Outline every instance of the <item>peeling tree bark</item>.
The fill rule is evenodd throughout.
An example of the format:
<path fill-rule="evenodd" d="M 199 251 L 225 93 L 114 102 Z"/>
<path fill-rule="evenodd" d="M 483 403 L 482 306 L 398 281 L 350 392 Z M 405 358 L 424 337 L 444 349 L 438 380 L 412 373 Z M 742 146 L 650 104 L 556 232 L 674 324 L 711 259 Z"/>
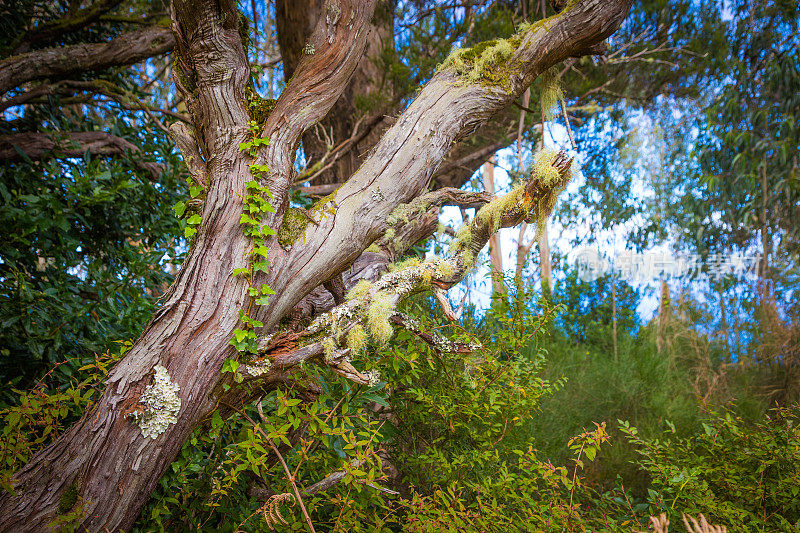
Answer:
<path fill-rule="evenodd" d="M 237 149 L 249 137 L 244 92 L 250 71 L 238 32 L 235 2 L 174 0 L 174 28 L 179 55 L 179 88 L 185 91 L 194 129 L 182 137 L 183 148 L 202 157 L 191 166 L 208 179 L 201 226 L 185 263 L 159 311 L 134 346 L 110 372 L 105 393 L 89 413 L 37 455 L 12 478 L 18 495 L 0 495 L 0 531 L 41 531 L 56 516 L 60 495 L 73 484 L 86 513 L 80 528 L 95 531 L 129 530 L 161 477 L 194 427 L 213 411 L 219 400 L 233 404 L 285 383 L 297 363 L 322 354 L 320 343 L 275 351 L 266 339 L 262 352 L 274 362 L 271 370 L 223 394 L 221 366 L 234 353 L 228 342 L 239 322 L 238 311 L 247 304 L 247 282 L 231 272 L 247 265 L 250 244 L 239 226 L 245 183 L 251 180 L 250 159 Z M 268 305 L 259 307 L 254 317 L 265 322 L 264 333 L 273 332 L 285 340 L 303 334 L 279 327 L 322 282 L 350 269 L 367 247 L 389 229 L 389 216 L 400 204 L 410 203 L 423 194 L 450 147 L 518 97 L 540 73 L 565 58 L 579 54 L 613 33 L 627 12 L 630 1 L 583 0 L 522 36 L 521 44 L 509 60 L 508 83 L 498 86 L 467 83 L 448 68 L 436 74 L 384 137 L 357 172 L 331 197 L 337 212 L 309 225 L 302 240 L 285 250 L 272 241 L 270 272 L 256 283 L 268 283 L 277 293 Z M 274 196 L 275 213 L 267 222 L 273 229 L 280 226 L 293 180 L 295 150 L 303 133 L 326 115 L 342 93 L 363 55 L 375 1 L 338 0 L 329 16 L 321 16 L 309 41 L 316 52 L 303 58 L 262 129 L 270 144 L 261 148 L 254 161 L 270 168 L 266 184 Z M 158 364 L 165 368 L 182 401 L 176 422 L 152 440 L 124 415 L 135 409 Z M 474 238 L 454 259 L 455 268 L 451 276 L 430 277 L 438 287 L 448 288 L 469 269 L 464 250 L 476 253 L 497 228 L 477 217 L 470 230 Z M 377 281 L 397 298 L 424 287 L 408 285 L 394 272 Z M 518 224 L 530 207 L 527 193 L 523 202 L 502 216 L 501 225 Z M 5 87 L 18 85 L 25 76 L 0 75 Z M 346 376 L 361 379 L 344 366 L 335 367 Z M 426 273 L 421 270 L 410 273 L 424 281 Z M 349 300 L 339 306 L 357 305 Z"/>

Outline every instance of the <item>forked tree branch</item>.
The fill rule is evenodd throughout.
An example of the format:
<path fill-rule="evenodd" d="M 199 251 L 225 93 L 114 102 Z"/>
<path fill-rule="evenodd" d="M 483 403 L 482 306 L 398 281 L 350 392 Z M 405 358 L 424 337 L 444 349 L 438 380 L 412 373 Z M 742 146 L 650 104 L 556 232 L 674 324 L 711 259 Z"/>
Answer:
<path fill-rule="evenodd" d="M 554 156 L 546 167 L 535 167 L 527 182 L 507 195 L 496 197 L 479 211 L 471 222 L 461 229 L 447 259 L 438 258 L 384 273 L 375 283 L 369 283 L 350 292 L 347 301 L 316 317 L 313 322 L 301 331 L 263 337 L 259 342 L 260 359 L 252 368 L 266 368 L 274 370 L 264 376 L 269 380 L 276 380 L 276 374 L 290 371 L 302 362 L 313 359 L 328 366 L 341 375 L 358 383 L 367 384 L 370 377 L 353 368 L 351 360 L 357 348 L 351 338 L 351 331 L 358 329 L 360 337 L 367 330 L 378 342 L 388 340 L 381 335 L 391 335 L 390 321 L 407 328 L 440 351 L 459 353 L 470 353 L 481 346 L 455 343 L 430 332 L 424 332 L 419 326 L 394 310 L 399 302 L 413 294 L 428 290 L 445 290 L 460 282 L 473 267 L 475 258 L 491 236 L 501 228 L 514 226 L 525 220 L 541 219 L 571 178 L 571 159 L 562 151 Z M 245 370 L 251 375 L 243 382 L 247 388 L 261 380 L 262 372 Z M 233 387 L 230 395 L 241 395 L 241 387 Z"/>

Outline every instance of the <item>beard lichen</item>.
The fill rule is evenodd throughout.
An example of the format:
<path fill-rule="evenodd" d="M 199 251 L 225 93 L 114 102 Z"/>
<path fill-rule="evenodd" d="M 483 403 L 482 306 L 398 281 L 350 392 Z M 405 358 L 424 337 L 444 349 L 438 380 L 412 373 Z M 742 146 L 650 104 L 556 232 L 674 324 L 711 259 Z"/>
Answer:
<path fill-rule="evenodd" d="M 148 386 L 142 394 L 139 401 L 144 407 L 144 411 L 131 413 L 130 417 L 140 426 L 143 436 L 155 439 L 166 430 L 169 425 L 177 422 L 177 414 L 181 406 L 181 400 L 176 394 L 180 389 L 178 384 L 172 382 L 166 368 L 161 365 L 155 365 L 154 382 Z"/>
<path fill-rule="evenodd" d="M 372 336 L 378 344 L 384 344 L 390 340 L 393 335 L 393 329 L 389 321 L 389 317 L 394 313 L 395 306 L 390 295 L 383 291 L 377 291 L 372 297 L 372 299 L 366 311 L 367 325 Z"/>
<path fill-rule="evenodd" d="M 336 359 L 337 355 L 337 346 L 336 342 L 333 337 L 328 337 L 323 340 L 323 349 L 325 361 L 330 364 Z"/>
<path fill-rule="evenodd" d="M 551 69 L 540 77 L 541 88 L 540 99 L 540 104 L 545 120 L 552 120 L 559 111 L 555 111 L 560 102 L 563 97 L 563 92 L 558 79 L 555 69 Z"/>
<path fill-rule="evenodd" d="M 538 152 L 534 155 L 533 162 L 531 169 L 531 174 L 537 176 L 540 182 L 545 186 L 550 186 L 562 178 L 559 171 L 553 164 L 558 152 L 549 149 L 545 149 Z"/>
<path fill-rule="evenodd" d="M 367 335 L 363 327 L 360 323 L 356 323 L 347 333 L 347 345 L 353 354 L 360 352 L 366 347 L 367 341 Z"/>
<path fill-rule="evenodd" d="M 572 175 L 572 168 L 560 169 L 555 165 L 558 152 L 551 150 L 543 150 L 535 154 L 533 164 L 530 170 L 530 181 L 520 184 L 509 193 L 495 198 L 479 210 L 475 217 L 475 222 L 479 222 L 478 227 L 488 228 L 492 234 L 499 229 L 504 218 L 509 215 L 522 217 L 524 214 L 526 220 L 535 219 L 540 232 L 546 218 L 552 212 L 559 194 L 564 190 Z M 461 253 L 462 264 L 470 269 L 474 261 L 474 255 L 479 250 L 473 250 L 475 224 L 466 222 L 456 233 L 456 238 L 450 247 L 450 255 Z"/>

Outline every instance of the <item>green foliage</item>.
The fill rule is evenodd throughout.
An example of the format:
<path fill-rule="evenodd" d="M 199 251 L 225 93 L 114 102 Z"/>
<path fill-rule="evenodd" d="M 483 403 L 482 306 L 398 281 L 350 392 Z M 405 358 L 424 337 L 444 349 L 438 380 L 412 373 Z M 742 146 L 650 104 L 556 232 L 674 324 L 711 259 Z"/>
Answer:
<path fill-rule="evenodd" d="M 0 166 L 0 222 L 5 230 L 0 246 L 0 382 L 24 387 L 53 364 L 68 361 L 56 371 L 66 379 L 92 360 L 91 353 L 102 353 L 111 347 L 114 340 L 135 336 L 148 320 L 157 298 L 170 282 L 176 266 L 181 262 L 181 248 L 174 238 L 181 232 L 180 223 L 172 216 L 172 207 L 186 190 L 178 172 L 178 161 L 165 134 L 136 127 L 135 117 L 122 113 L 109 130 L 142 146 L 147 154 L 154 154 L 166 167 L 157 180 L 140 170 L 128 156 L 115 159 L 92 158 L 87 152 L 83 158 L 19 163 Z M 95 126 L 89 120 L 82 125 L 90 129 Z"/>
<path fill-rule="evenodd" d="M 10 390 L 16 397 L 12 405 L 0 410 L 0 436 L 0 488 L 13 493 L 13 486 L 10 481 L 11 475 L 24 465 L 31 456 L 43 448 L 87 411 L 99 397 L 102 390 L 101 386 L 112 365 L 132 346 L 132 342 L 125 342 L 119 351 L 113 354 L 107 352 L 101 355 L 95 355 L 93 362 L 77 369 L 72 380 L 59 388 L 49 389 L 47 385 L 48 378 L 57 371 L 58 365 L 38 382 L 37 386 L 29 391 L 14 389 Z M 62 514 L 74 506 L 74 502 Z M 70 364 L 66 362 L 60 365 Z"/>
<path fill-rule="evenodd" d="M 339 515 L 347 512 L 354 499 L 366 505 L 374 491 L 366 485 L 379 483 L 384 477 L 381 471 L 381 460 L 377 453 L 384 423 L 364 408 L 367 402 L 381 401 L 383 383 L 373 388 L 351 387 L 343 380 L 326 373 L 309 376 L 322 385 L 322 391 L 312 402 L 293 391 L 275 391 L 263 398 L 259 409 L 251 405 L 243 412 L 224 417 L 216 410 L 204 427 L 195 431 L 165 475 L 134 531 L 189 530 L 212 531 L 264 531 L 266 517 L 264 501 L 252 496 L 252 487 L 274 494 L 292 493 L 292 489 L 281 464 L 273 450 L 278 448 L 299 487 L 309 487 L 330 472 L 344 471 L 343 480 L 327 493 L 306 495 L 303 499 L 319 530 L 329 530 Z M 304 529 L 304 521 L 296 507 L 283 506 L 279 512 L 289 522 L 291 530 Z M 258 419 L 260 409 L 265 417 L 254 426 L 249 420 Z"/>
<path fill-rule="evenodd" d="M 792 531 L 800 526 L 800 412 L 800 405 L 772 410 L 766 418 L 751 426 L 729 412 L 711 415 L 702 425 L 702 431 L 688 438 L 645 439 L 640 436 L 637 429 L 622 421 L 621 428 L 641 456 L 639 464 L 653 480 L 647 494 L 651 514 L 665 512 L 676 522 L 682 511 L 689 514 L 703 513 L 711 522 L 731 525 L 738 531 Z"/>
<path fill-rule="evenodd" d="M 244 207 L 239 219 L 245 235 L 250 238 L 253 246 L 248 258 L 248 266 L 234 269 L 232 276 L 245 276 L 249 284 L 248 295 L 251 299 L 247 309 L 239 311 L 239 318 L 243 326 L 234 330 L 234 336 L 229 342 L 237 351 L 239 355 L 245 354 L 250 361 L 257 353 L 257 338 L 256 329 L 263 327 L 263 323 L 250 317 L 253 305 L 259 306 L 268 304 L 269 297 L 276 293 L 267 285 L 262 283 L 259 287 L 255 286 L 255 277 L 258 272 L 266 274 L 269 267 L 267 238 L 277 233 L 265 224 L 263 219 L 276 211 L 271 204 L 272 194 L 261 182 L 264 176 L 270 170 L 265 166 L 253 162 L 249 166 L 253 179 L 245 184 Z M 240 144 L 240 151 L 249 153 L 251 157 L 255 157 L 259 147 L 268 145 L 268 139 L 259 136 L 260 126 L 251 121 L 250 126 L 253 136 L 252 140 Z M 221 373 L 231 372 L 236 383 L 241 383 L 245 377 L 239 371 L 239 361 L 226 360 Z M 258 362 L 261 367 L 254 371 L 260 373 L 269 367 L 270 361 L 266 359 Z M 231 386 L 225 382 L 223 386 L 227 389 Z"/>

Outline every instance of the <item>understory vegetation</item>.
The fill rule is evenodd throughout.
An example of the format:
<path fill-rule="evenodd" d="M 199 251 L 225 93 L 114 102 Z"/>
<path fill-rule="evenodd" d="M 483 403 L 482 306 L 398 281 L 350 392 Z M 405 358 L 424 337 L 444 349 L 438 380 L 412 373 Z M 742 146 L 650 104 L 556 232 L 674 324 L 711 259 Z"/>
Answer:
<path fill-rule="evenodd" d="M 305 530 L 305 524 L 285 473 L 288 468 L 304 494 L 303 502 L 318 531 L 629 531 L 646 529 L 651 518 L 665 513 L 672 524 L 682 524 L 682 515 L 703 516 L 712 524 L 736 524 L 736 531 L 794 531 L 800 524 L 800 411 L 797 382 L 786 377 L 791 365 L 743 359 L 732 362 L 718 340 L 699 332 L 700 302 L 684 299 L 643 325 L 633 314 L 619 321 L 617 355 L 610 343 L 611 324 L 601 308 L 610 296 L 596 293 L 589 308 L 573 305 L 596 286 L 569 276 L 548 302 L 531 293 L 496 300 L 485 315 L 474 311 L 455 325 L 442 317 L 429 298 L 416 297 L 403 308 L 421 318 L 424 330 L 446 331 L 456 340 L 485 346 L 472 356 L 440 353 L 405 332 L 385 346 L 371 346 L 380 382 L 372 387 L 355 385 L 336 375 L 307 366 L 304 371 L 321 389 L 273 392 L 252 407 L 224 419 L 217 413 L 198 427 L 156 489 L 141 518 L 136 531 L 214 531 Z M 121 350 L 115 350 L 82 367 L 68 380 L 49 372 L 32 391 L 22 393 L 2 411 L 2 476 L 7 489 L 10 474 L 93 404 L 98 386 Z M 321 472 L 334 472 L 337 481 L 324 491 L 313 492 Z M 623 284 L 618 293 L 634 307 L 640 295 Z M 65 502 L 63 520 L 67 525 L 81 502 Z"/>

